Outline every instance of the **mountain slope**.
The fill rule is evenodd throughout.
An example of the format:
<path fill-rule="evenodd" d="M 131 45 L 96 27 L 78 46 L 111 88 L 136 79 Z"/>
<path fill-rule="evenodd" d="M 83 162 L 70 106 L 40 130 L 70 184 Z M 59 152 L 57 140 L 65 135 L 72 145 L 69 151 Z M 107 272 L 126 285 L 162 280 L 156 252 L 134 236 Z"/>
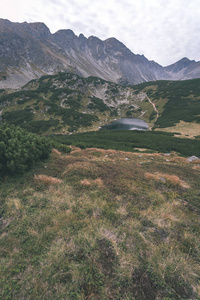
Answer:
<path fill-rule="evenodd" d="M 141 92 L 144 92 L 149 97 L 156 107 L 159 113 L 158 117 L 156 121 L 154 121 L 154 129 L 159 130 L 168 131 L 172 132 L 177 133 L 183 137 L 199 137 L 200 129 L 200 79 L 192 79 L 194 80 L 176 81 L 161 81 L 145 83 L 139 85 L 135 85 L 134 88 Z M 178 68 L 178 66 L 174 64 L 173 68 Z M 155 111 L 153 116 L 151 116 L 155 118 Z"/>
<path fill-rule="evenodd" d="M 60 133 L 79 132 L 97 130 L 107 124 L 117 119 L 134 117 L 132 118 L 138 118 L 147 122 L 150 129 L 168 131 L 178 134 L 182 137 L 199 138 L 200 126 L 200 79 L 187 80 L 183 81 L 159 81 L 143 83 L 139 85 L 129 86 L 124 86 L 103 80 L 99 78 L 90 76 L 86 78 L 70 73 L 61 72 L 54 75 L 46 75 L 31 81 L 19 90 L 13 93 L 3 89 L 0 90 L 0 120 L 23 127 L 33 132 L 42 133 Z"/>
<path fill-rule="evenodd" d="M 163 67 L 153 61 L 150 61 L 142 55 L 135 55 L 124 45 L 113 37 L 103 41 L 93 36 L 87 38 L 81 33 L 78 37 L 70 30 L 60 30 L 52 35 L 44 23 L 14 23 L 0 18 L 0 87 L 4 88 L 21 86 L 31 79 L 39 77 L 45 74 L 53 74 L 60 71 L 70 71 L 85 77 L 90 76 L 96 76 L 109 81 L 125 84 L 134 84 L 149 81 L 164 79 L 180 80 L 181 79 L 195 78 L 200 76 L 200 66 L 198 62 L 192 62 L 192 68 L 189 64 L 184 70 L 184 72 L 176 71 L 176 68 L 170 67 Z"/>
<path fill-rule="evenodd" d="M 45 133 L 50 132 L 60 133 L 80 131 L 97 130 L 102 126 L 112 121 L 117 118 L 126 117 L 140 117 L 145 121 L 149 122 L 149 118 L 153 111 L 153 106 L 147 101 L 145 92 L 138 92 L 132 87 L 126 87 L 95 77 L 84 78 L 71 73 L 61 72 L 55 75 L 46 75 L 37 80 L 32 80 L 20 90 L 16 92 L 7 94 L 3 89 L 0 98 L 0 117 L 3 121 L 20 126 L 34 132 Z"/>

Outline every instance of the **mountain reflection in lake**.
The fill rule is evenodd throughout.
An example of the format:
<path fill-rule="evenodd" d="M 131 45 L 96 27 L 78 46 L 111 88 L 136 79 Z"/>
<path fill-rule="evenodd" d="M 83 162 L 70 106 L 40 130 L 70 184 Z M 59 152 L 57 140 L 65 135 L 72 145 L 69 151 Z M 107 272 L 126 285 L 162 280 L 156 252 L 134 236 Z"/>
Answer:
<path fill-rule="evenodd" d="M 149 126 L 148 125 L 146 122 L 140 119 L 132 118 L 122 118 L 122 119 L 114 121 L 113 122 L 102 127 L 101 129 L 105 130 L 147 130 Z"/>

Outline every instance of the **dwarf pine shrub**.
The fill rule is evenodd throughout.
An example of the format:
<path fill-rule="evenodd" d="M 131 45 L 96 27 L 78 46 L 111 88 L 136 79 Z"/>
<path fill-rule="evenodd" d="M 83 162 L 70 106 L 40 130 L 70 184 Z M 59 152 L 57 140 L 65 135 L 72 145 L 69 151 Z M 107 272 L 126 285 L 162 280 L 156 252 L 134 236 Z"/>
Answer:
<path fill-rule="evenodd" d="M 52 142 L 45 138 L 32 133 L 29 133 L 19 127 L 6 124 L 2 124 L 4 125 L 0 125 L 0 176 L 7 174 L 12 174 L 24 171 L 33 165 L 37 160 L 46 158 L 49 156 L 52 146 Z"/>

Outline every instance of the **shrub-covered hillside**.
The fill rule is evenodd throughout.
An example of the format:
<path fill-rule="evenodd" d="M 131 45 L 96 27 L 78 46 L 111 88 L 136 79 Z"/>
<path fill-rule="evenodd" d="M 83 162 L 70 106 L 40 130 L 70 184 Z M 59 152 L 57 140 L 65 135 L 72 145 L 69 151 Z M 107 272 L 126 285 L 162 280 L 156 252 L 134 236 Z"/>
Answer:
<path fill-rule="evenodd" d="M 133 87 L 124 87 L 95 77 L 83 78 L 70 73 L 58 73 L 60 74 L 44 76 L 37 80 L 33 80 L 20 90 L 13 93 L 6 93 L 5 91 L 0 94 L 0 108 L 1 120 L 10 124 L 18 125 L 34 133 L 67 132 L 84 131 L 92 128 L 96 130 L 100 127 L 117 118 L 126 117 L 137 117 L 141 116 L 145 113 L 144 119 L 148 121 L 148 116 L 152 113 L 153 109 L 152 105 L 148 101 L 144 92 L 136 93 Z"/>
<path fill-rule="evenodd" d="M 151 128 L 178 133 L 185 137 L 198 137 L 200 130 L 200 79 L 181 81 L 158 81 L 145 83 L 129 87 L 125 87 L 94 77 L 83 78 L 77 75 L 69 73 L 58 73 L 58 74 L 44 76 L 37 80 L 32 80 L 20 90 L 13 93 L 3 90 L 0 93 L 0 121 L 6 122 L 10 124 L 18 125 L 34 133 L 58 133 L 81 132 L 85 131 L 96 130 L 114 120 L 124 117 L 128 117 L 140 118 L 147 122 Z"/>
<path fill-rule="evenodd" d="M 143 91 L 147 93 L 147 94 L 156 106 L 159 112 L 159 116 L 155 124 L 155 128 L 157 128 L 165 130 L 166 128 L 173 127 L 171 131 L 183 133 L 183 136 L 185 131 L 186 135 L 188 130 L 192 122 L 195 126 L 191 128 L 193 131 L 193 136 L 197 135 L 200 131 L 200 79 L 192 79 L 194 80 L 176 81 L 162 81 L 150 82 L 139 85 L 134 87 L 138 89 L 138 91 Z M 180 121 L 182 126 L 177 126 Z"/>

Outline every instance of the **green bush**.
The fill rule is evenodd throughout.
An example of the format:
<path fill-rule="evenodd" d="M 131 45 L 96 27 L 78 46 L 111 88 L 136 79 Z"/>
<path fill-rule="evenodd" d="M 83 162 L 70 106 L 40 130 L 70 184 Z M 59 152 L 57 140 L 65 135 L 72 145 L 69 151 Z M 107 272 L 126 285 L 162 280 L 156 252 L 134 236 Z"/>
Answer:
<path fill-rule="evenodd" d="M 54 142 L 53 145 L 56 149 L 62 152 L 66 153 L 70 153 L 71 152 L 71 148 L 68 146 L 64 144 L 59 144 L 61 143 Z"/>
<path fill-rule="evenodd" d="M 109 110 L 111 109 L 104 103 L 102 99 L 98 98 L 93 96 L 94 97 L 90 97 L 90 101 L 92 101 L 88 104 L 87 108 L 93 110 L 97 109 L 98 110 L 102 112 Z"/>
<path fill-rule="evenodd" d="M 23 110 L 19 110 L 7 112 L 4 113 L 2 117 L 3 119 L 3 121 L 5 121 L 10 124 L 13 124 L 19 126 L 23 124 L 24 123 L 28 122 L 33 119 L 33 112 L 30 108 L 26 108 Z"/>
<path fill-rule="evenodd" d="M 27 122 L 21 125 L 21 127 L 31 132 L 36 133 L 41 133 L 46 131 L 49 130 L 50 127 L 55 127 L 59 124 L 59 120 L 50 118 L 52 119 L 46 120 L 39 120 Z"/>
<path fill-rule="evenodd" d="M 77 142 L 73 144 L 75 145 L 74 146 L 78 147 L 82 149 L 85 149 L 87 147 L 85 143 L 83 142 Z"/>
<path fill-rule="evenodd" d="M 24 103 L 29 100 L 38 97 L 38 92 L 33 90 L 34 91 L 30 90 L 26 91 L 22 90 L 10 94 L 2 95 L 0 98 L 0 103 L 11 102 L 14 100 L 18 99 L 18 103 Z M 20 97 L 21 99 L 20 101 L 19 99 Z"/>
<path fill-rule="evenodd" d="M 54 101 L 53 102 L 58 100 L 60 95 L 63 94 L 70 95 L 72 92 L 72 90 L 68 88 L 59 88 L 55 90 L 49 99 L 50 101 Z"/>
<path fill-rule="evenodd" d="M 49 157 L 52 145 L 51 141 L 43 137 L 40 137 L 32 133 L 29 133 L 19 127 L 14 126 L 12 125 L 4 124 L 0 126 L 0 176 L 7 174 L 12 174 L 22 172 L 32 166 L 37 160 Z"/>

